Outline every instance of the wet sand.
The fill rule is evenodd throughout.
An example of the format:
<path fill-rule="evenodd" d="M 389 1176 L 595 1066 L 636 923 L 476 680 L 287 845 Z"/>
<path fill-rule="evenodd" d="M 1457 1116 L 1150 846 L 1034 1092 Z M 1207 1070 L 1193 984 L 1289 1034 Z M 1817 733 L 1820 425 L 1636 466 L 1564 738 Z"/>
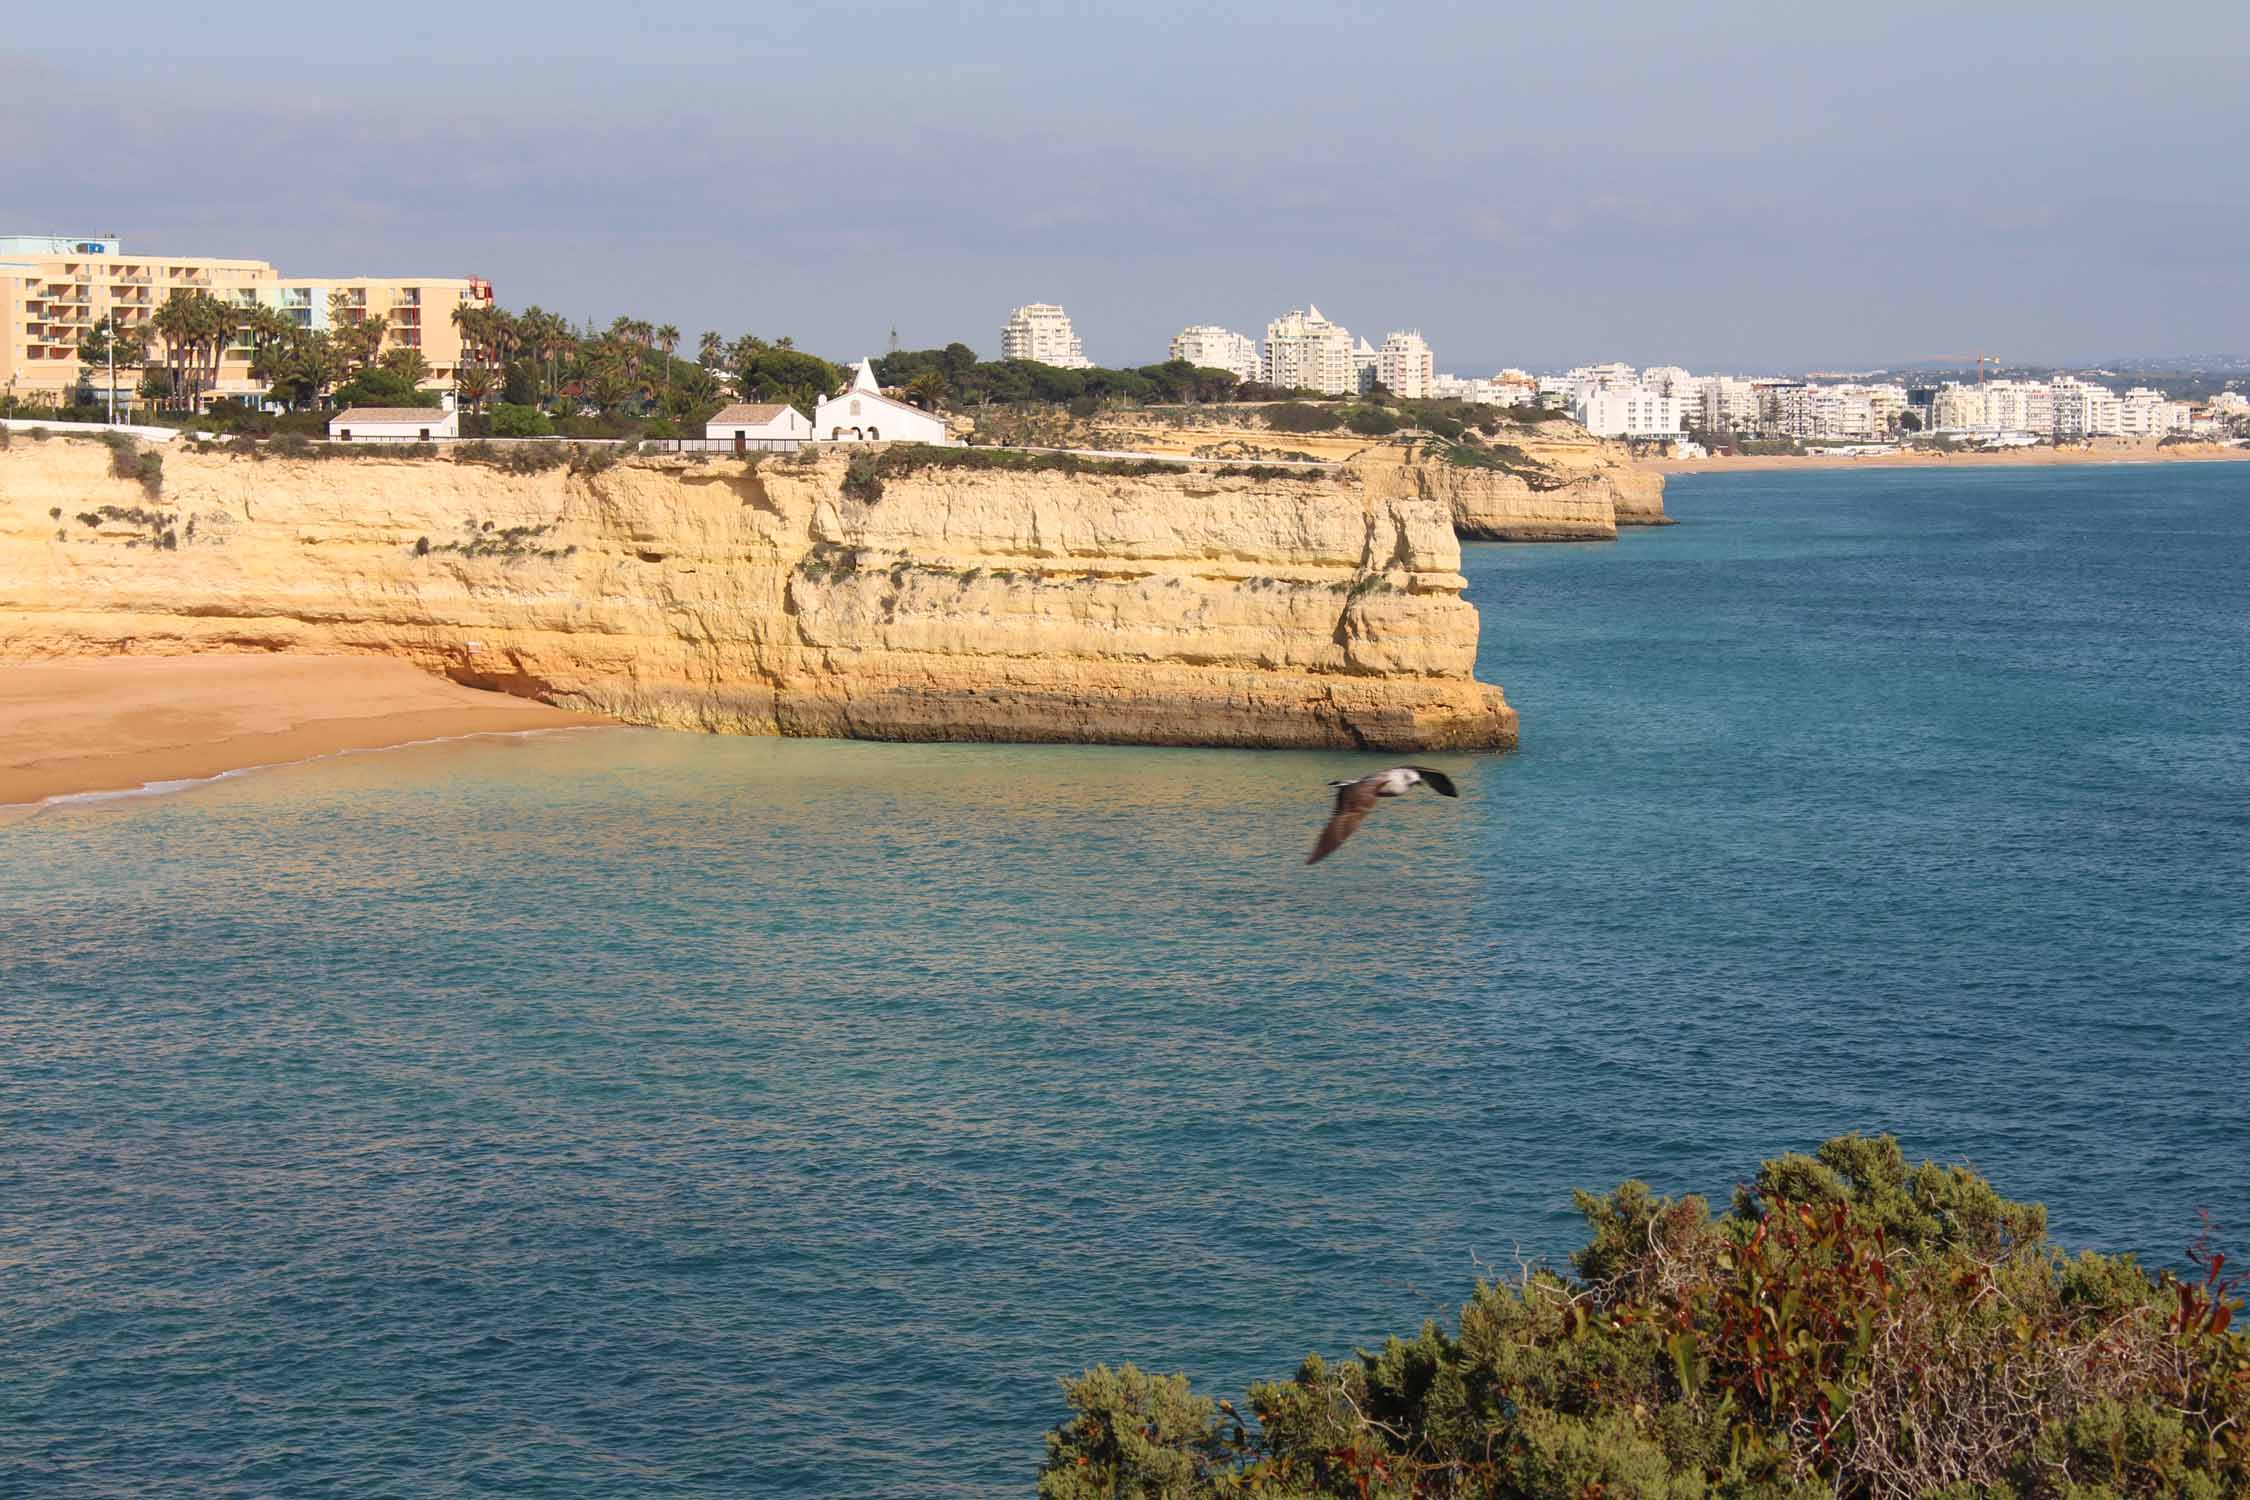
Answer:
<path fill-rule="evenodd" d="M 433 677 L 403 661 L 360 656 L 212 655 L 0 663 L 0 806 L 78 793 L 131 790 L 153 783 L 207 778 L 235 770 L 477 733 L 512 732 L 609 723 L 600 717 L 470 688 Z"/>

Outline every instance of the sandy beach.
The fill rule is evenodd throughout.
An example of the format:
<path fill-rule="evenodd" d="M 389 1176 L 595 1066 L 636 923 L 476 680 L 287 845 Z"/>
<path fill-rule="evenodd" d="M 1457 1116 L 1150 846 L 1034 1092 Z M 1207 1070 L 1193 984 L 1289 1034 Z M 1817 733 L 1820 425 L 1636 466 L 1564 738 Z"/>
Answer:
<path fill-rule="evenodd" d="M 2008 467 L 2118 463 L 2250 461 L 2250 448 L 2212 443 L 2178 444 L 2162 447 L 2152 442 L 2101 440 L 2090 446 L 2055 447 L 2051 446 L 1951 454 L 1922 450 L 1859 457 L 1806 455 L 1717 455 L 1700 459 L 1645 460 L 1637 466 L 1667 475 L 1784 470 L 1917 467 Z"/>
<path fill-rule="evenodd" d="M 602 724 L 608 720 L 446 682 L 399 660 L 359 656 L 213 655 L 0 663 L 0 805 L 26 804 L 66 794 L 133 789 L 155 782 L 200 779 L 248 767 L 281 764 L 346 750 L 376 749 L 453 736 Z"/>

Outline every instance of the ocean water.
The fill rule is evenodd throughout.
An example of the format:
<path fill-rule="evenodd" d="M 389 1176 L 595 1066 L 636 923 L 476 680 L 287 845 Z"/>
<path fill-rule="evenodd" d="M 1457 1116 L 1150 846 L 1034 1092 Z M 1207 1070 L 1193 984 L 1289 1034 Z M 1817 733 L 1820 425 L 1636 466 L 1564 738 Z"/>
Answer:
<path fill-rule="evenodd" d="M 1597 546 L 1467 548 L 1484 664 L 1525 716 L 1521 754 L 1446 758 L 1466 796 L 1383 806 L 1335 860 L 1303 867 L 1333 776 L 1385 763 L 1343 755 L 773 742 L 605 730 L 343 757 L 135 801 L 62 806 L 0 824 L 0 1494 L 35 1496 L 960 1496 L 1027 1494 L 1062 1376 L 1099 1360 L 1183 1370 L 1217 1394 L 1448 1313 L 1480 1273 L 1577 1244 L 1568 1191 L 1632 1177 L 1722 1195 L 1763 1157 L 1850 1129 L 1884 1130 L 2050 1205 L 2058 1237 L 2175 1263 L 2206 1208 L 2229 1243 L 2249 1246 L 2250 467 L 1698 477 L 1672 487 L 1677 526 Z"/>

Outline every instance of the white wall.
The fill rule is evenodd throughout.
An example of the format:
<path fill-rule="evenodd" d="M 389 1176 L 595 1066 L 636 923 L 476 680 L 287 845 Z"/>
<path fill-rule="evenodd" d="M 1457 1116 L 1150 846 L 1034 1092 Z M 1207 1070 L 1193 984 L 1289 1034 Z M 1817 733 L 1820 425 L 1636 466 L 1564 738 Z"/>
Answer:
<path fill-rule="evenodd" d="M 943 445 L 948 441 L 946 425 L 941 417 L 856 391 L 849 391 L 821 402 L 814 417 L 812 436 L 816 441 L 901 441 Z"/>

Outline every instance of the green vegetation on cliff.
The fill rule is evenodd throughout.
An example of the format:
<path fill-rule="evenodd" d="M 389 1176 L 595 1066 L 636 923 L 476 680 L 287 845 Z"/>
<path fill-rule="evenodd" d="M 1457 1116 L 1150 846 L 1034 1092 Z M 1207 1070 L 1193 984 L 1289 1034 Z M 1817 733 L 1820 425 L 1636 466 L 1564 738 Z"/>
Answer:
<path fill-rule="evenodd" d="M 1046 1500 L 1332 1497 L 1336 1500 L 1921 1500 L 2217 1500 L 2250 1494 L 2250 1340 L 2230 1328 L 2237 1277 L 2199 1240 L 2189 1277 L 2147 1273 L 2130 1256 L 2066 1255 L 2046 1240 L 2044 1208 L 2005 1200 L 1967 1168 L 1909 1167 L 1894 1139 L 1848 1137 L 1768 1163 L 1718 1219 L 1700 1198 L 1662 1199 L 1637 1181 L 1577 1202 L 1592 1232 L 1569 1277 L 1542 1269 L 1477 1288 L 1451 1331 L 1434 1324 L 1336 1364 L 1309 1356 L 1293 1378 L 1252 1386 L 1248 1414 L 1191 1392 L 1184 1378 L 1102 1367 L 1064 1385 L 1071 1416 L 1051 1433 L 1037 1491 Z"/>

